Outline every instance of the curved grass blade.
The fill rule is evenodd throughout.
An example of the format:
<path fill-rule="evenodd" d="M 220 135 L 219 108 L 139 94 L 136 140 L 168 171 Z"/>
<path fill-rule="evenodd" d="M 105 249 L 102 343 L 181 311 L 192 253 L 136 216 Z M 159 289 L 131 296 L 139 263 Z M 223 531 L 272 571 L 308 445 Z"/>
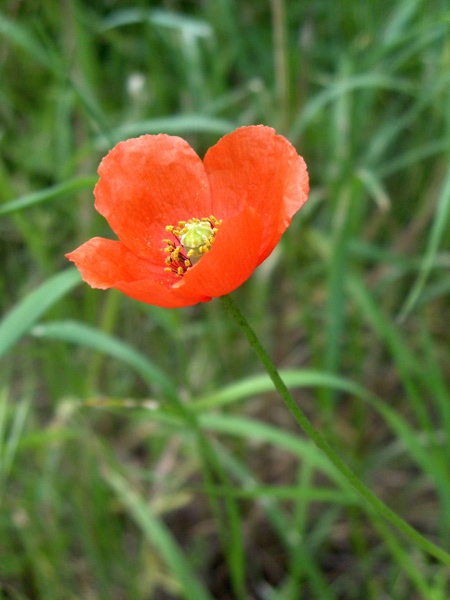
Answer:
<path fill-rule="evenodd" d="M 433 268 L 439 247 L 448 225 L 450 214 L 450 169 L 448 169 L 441 193 L 439 197 L 434 220 L 428 240 L 422 265 L 417 278 L 409 293 L 399 314 L 399 322 L 403 321 L 413 309 L 417 303 L 424 289 L 430 273 Z"/>
<path fill-rule="evenodd" d="M 341 80 L 337 81 L 312 98 L 305 106 L 292 126 L 288 136 L 290 140 L 294 142 L 298 140 L 304 130 L 317 116 L 322 111 L 331 103 L 340 97 L 356 90 L 371 88 L 386 90 L 393 90 L 407 94 L 411 94 L 413 90 L 409 83 L 401 79 L 388 76 L 375 72 L 360 75 L 360 74 Z"/>
<path fill-rule="evenodd" d="M 273 391 L 273 385 L 268 375 L 259 375 L 246 378 L 236 383 L 231 384 L 217 391 L 204 396 L 192 403 L 192 410 L 201 411 L 205 409 L 214 408 L 236 402 L 243 399 L 263 393 Z M 367 400 L 372 394 L 361 386 L 340 376 L 316 370 L 283 370 L 279 372 L 288 388 L 311 387 L 321 387 L 348 393 Z"/>
<path fill-rule="evenodd" d="M 150 23 L 156 26 L 181 31 L 185 34 L 195 37 L 207 38 L 213 34 L 213 28 L 207 21 L 190 17 L 182 14 L 170 11 L 156 9 L 152 10 L 136 8 L 128 8 L 113 12 L 104 19 L 100 31 L 107 31 L 116 28 L 139 23 Z"/>
<path fill-rule="evenodd" d="M 218 135 L 224 135 L 232 131 L 236 128 L 236 124 L 229 120 L 212 117 L 204 115 L 188 114 L 178 115 L 165 118 L 152 119 L 126 124 L 111 130 L 109 134 L 115 143 L 123 139 L 126 139 L 144 134 L 157 134 L 163 132 L 167 134 L 176 135 L 191 133 L 204 133 Z"/>
<path fill-rule="evenodd" d="M 35 60 L 44 66 L 51 68 L 52 66 L 52 58 L 47 51 L 30 31 L 22 25 L 9 19 L 0 13 L 0 35 L 4 40 L 8 40 L 25 52 Z"/>
<path fill-rule="evenodd" d="M 12 468 L 19 442 L 27 420 L 29 408 L 29 400 L 24 400 L 15 405 L 12 413 L 11 423 L 7 423 L 8 419 L 8 399 L 5 390 L 0 394 L 0 505 L 5 482 Z"/>
<path fill-rule="evenodd" d="M 303 387 L 323 387 L 351 394 L 365 402 L 380 414 L 419 466 L 432 477 L 438 489 L 447 497 L 445 482 L 447 478 L 440 462 L 435 460 L 432 451 L 429 447 L 431 441 L 427 435 L 421 437 L 420 442 L 416 431 L 392 408 L 385 403 L 382 399 L 363 387 L 351 381 L 339 376 L 318 371 L 279 371 L 288 389 Z M 261 375 L 248 378 L 202 398 L 192 404 L 192 409 L 198 411 L 229 404 L 254 395 L 273 391 L 273 385 L 268 375 Z M 213 425 L 214 429 L 229 433 L 237 435 L 246 431 L 249 438 L 254 434 L 258 437 L 264 436 L 265 441 L 283 446 L 286 450 L 297 453 L 305 451 L 305 447 L 290 439 L 284 431 L 284 439 L 278 439 L 277 431 L 266 429 L 267 426 L 256 422 L 250 423 L 237 421 L 230 426 L 227 421 L 234 418 L 223 414 L 217 416 L 207 413 L 201 415 L 200 422 L 207 427 Z M 314 453 L 316 447 L 312 447 L 308 452 Z M 318 463 L 323 470 L 324 463 Z"/>
<path fill-rule="evenodd" d="M 81 282 L 81 277 L 76 268 L 71 268 L 63 271 L 52 277 L 18 303 L 0 322 L 0 358 L 25 334 L 29 331 L 32 327 L 45 312 L 60 299 L 72 289 Z"/>
<path fill-rule="evenodd" d="M 132 368 L 151 386 L 158 385 L 169 399 L 177 396 L 176 390 L 168 377 L 151 361 L 129 345 L 106 333 L 80 322 L 72 320 L 66 320 L 40 324 L 33 328 L 32 334 L 37 337 L 60 340 L 78 345 L 107 355 L 123 362 Z"/>
<path fill-rule="evenodd" d="M 104 469 L 103 474 L 106 481 L 111 487 L 128 510 L 130 515 L 141 529 L 143 533 L 150 543 L 156 547 L 172 572 L 178 580 L 182 588 L 182 597 L 188 600 L 214 600 L 208 591 L 202 586 L 189 566 L 189 562 L 165 524 L 152 513 L 148 502 L 144 501 L 130 485 L 128 481 L 116 472 Z"/>
<path fill-rule="evenodd" d="M 63 183 L 52 186 L 34 193 L 28 194 L 19 198 L 6 202 L 0 206 L 0 216 L 7 214 L 44 202 L 49 201 L 67 194 L 71 194 L 86 189 L 92 189 L 97 181 L 98 177 L 83 177 L 72 179 Z"/>
<path fill-rule="evenodd" d="M 313 466 L 329 477 L 333 481 L 342 488 L 348 490 L 346 482 L 339 472 L 315 446 L 311 441 L 289 433 L 272 425 L 248 418 L 230 415 L 206 413 L 199 418 L 200 425 L 206 429 L 235 437 L 241 437 L 245 440 L 251 439 L 270 444 L 283 449 L 295 456 L 304 459 L 306 456 Z"/>

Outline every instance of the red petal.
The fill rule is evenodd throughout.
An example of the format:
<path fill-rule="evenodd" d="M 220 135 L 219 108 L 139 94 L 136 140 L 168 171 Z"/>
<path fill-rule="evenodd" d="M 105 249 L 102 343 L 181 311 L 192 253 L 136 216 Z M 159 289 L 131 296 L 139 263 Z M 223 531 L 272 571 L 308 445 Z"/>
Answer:
<path fill-rule="evenodd" d="M 180 281 L 174 287 L 181 292 L 191 294 L 200 293 L 205 296 L 218 297 L 229 293 L 238 287 L 249 278 L 258 264 L 259 255 L 263 231 L 263 225 L 259 216 L 251 207 L 245 206 L 241 213 L 223 222 L 218 231 L 210 251 L 204 255 L 198 263 L 186 273 Z"/>
<path fill-rule="evenodd" d="M 263 126 L 241 127 L 224 137 L 207 152 L 204 161 L 206 171 L 210 182 L 212 199 L 212 213 L 218 218 L 226 218 L 240 211 L 244 203 L 251 205 L 262 219 L 264 226 L 263 239 L 259 257 L 259 264 L 269 255 L 280 240 L 281 236 L 290 223 L 292 217 L 306 201 L 309 189 L 309 181 L 305 162 L 297 153 L 294 147 L 282 135 L 276 135 L 273 129 Z"/>
<path fill-rule="evenodd" d="M 171 274 L 164 271 L 162 266 L 157 266 L 137 256 L 120 242 L 99 238 L 93 238 L 74 251 L 65 256 L 76 264 L 84 280 L 93 287 L 103 289 L 114 288 L 139 301 L 163 307 L 172 308 L 187 306 L 212 299 L 195 292 L 191 294 L 182 290 L 173 290 L 172 285 L 175 280 Z"/>
<path fill-rule="evenodd" d="M 179 220 L 187 220 L 195 216 L 210 216 L 211 208 L 209 186 L 202 162 L 192 148 L 181 138 L 162 134 L 157 136 L 146 135 L 119 143 L 102 161 L 99 168 L 100 179 L 94 190 L 97 210 L 107 219 L 111 227 L 125 245 L 137 255 L 151 260 L 156 263 L 165 259 L 162 240 L 167 237 L 166 225 L 177 225 Z"/>

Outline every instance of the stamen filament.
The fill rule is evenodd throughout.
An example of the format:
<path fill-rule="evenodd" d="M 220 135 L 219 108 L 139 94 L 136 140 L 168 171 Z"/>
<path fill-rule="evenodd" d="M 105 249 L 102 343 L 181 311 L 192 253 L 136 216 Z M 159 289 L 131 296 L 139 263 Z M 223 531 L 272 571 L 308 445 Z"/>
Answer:
<path fill-rule="evenodd" d="M 219 226 L 222 223 L 212 215 L 210 217 L 206 217 L 199 219 L 195 217 L 187 221 L 179 221 L 176 226 L 172 225 L 166 226 L 166 231 L 172 234 L 175 240 L 168 239 L 162 239 L 166 246 L 164 250 L 168 255 L 164 262 L 166 263 L 165 271 L 171 272 L 180 277 L 188 270 L 194 266 L 206 252 L 210 250 Z"/>

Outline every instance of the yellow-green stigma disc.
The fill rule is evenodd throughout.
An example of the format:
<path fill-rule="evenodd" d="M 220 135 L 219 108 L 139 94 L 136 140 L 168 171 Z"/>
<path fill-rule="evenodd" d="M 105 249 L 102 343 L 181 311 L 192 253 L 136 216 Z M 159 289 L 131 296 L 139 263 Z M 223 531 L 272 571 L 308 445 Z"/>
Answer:
<path fill-rule="evenodd" d="M 185 249 L 190 260 L 194 263 L 201 258 L 201 256 L 209 250 L 211 246 L 214 237 L 215 231 L 210 222 L 206 220 L 195 222 L 187 222 L 180 232 L 180 242 Z"/>

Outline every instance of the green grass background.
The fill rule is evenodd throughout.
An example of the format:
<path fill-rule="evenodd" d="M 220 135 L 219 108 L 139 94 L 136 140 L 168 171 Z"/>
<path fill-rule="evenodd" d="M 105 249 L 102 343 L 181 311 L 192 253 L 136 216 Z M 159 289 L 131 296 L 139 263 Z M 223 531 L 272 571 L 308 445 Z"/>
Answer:
<path fill-rule="evenodd" d="M 449 600 L 450 569 L 405 539 L 372 511 L 295 425 L 244 338 L 217 301 L 182 310 L 165 310 L 138 303 L 115 292 L 91 291 L 63 255 L 94 235 L 112 236 L 107 224 L 93 209 L 93 192 L 99 160 L 117 141 L 145 133 L 165 132 L 185 137 L 201 155 L 224 134 L 243 124 L 265 123 L 286 136 L 306 159 L 311 177 L 311 195 L 271 258 L 233 295 L 282 372 L 297 402 L 362 481 L 411 525 L 442 548 L 450 550 L 450 8 L 448 0 L 205 0 L 201 1 L 49 0 L 3 0 L 0 6 L 0 506 L 0 598 L 20 600 L 213 600 Z"/>

